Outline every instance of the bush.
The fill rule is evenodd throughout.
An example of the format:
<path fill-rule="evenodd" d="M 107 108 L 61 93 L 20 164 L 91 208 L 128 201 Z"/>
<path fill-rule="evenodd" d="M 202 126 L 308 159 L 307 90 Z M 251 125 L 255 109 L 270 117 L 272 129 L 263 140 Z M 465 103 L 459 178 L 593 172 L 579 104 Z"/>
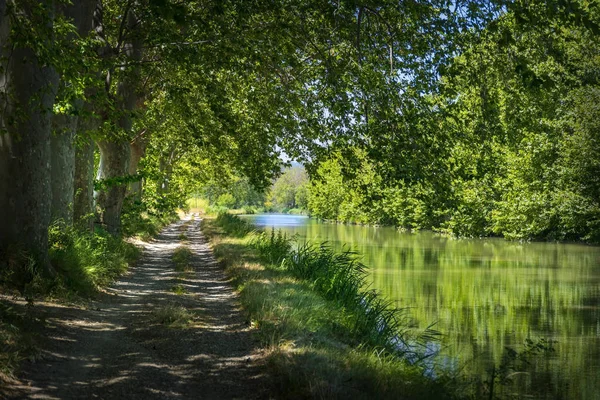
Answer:
<path fill-rule="evenodd" d="M 224 193 L 217 198 L 216 204 L 217 206 L 226 208 L 230 209 L 235 207 L 236 203 L 235 197 L 232 194 L 228 193 Z"/>

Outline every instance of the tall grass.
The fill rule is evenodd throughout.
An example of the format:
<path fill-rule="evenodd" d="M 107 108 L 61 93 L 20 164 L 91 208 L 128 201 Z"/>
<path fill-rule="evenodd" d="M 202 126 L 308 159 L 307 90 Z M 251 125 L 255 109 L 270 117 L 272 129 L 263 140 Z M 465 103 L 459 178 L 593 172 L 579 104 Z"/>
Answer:
<path fill-rule="evenodd" d="M 403 356 L 416 351 L 412 340 L 407 339 L 413 325 L 407 310 L 396 308 L 393 302 L 381 296 L 379 292 L 370 289 L 367 282 L 368 268 L 360 261 L 358 253 L 346 249 L 340 252 L 336 251 L 325 242 L 318 245 L 307 243 L 300 245 L 297 249 L 293 249 L 292 240 L 280 232 L 276 234 L 272 232 L 270 237 L 264 234 L 257 237 L 255 244 L 264 260 L 271 263 L 281 263 L 281 267 L 287 270 L 294 276 L 310 283 L 311 288 L 328 300 L 334 301 L 346 309 L 350 336 L 363 343 L 382 348 L 391 353 Z M 423 334 L 430 338 L 434 332 L 428 331 Z M 414 354 L 409 354 L 413 360 Z"/>
<path fill-rule="evenodd" d="M 269 234 L 263 231 L 256 231 L 251 241 L 253 245 L 258 251 L 262 259 L 268 263 L 276 265 L 276 264 L 280 264 L 288 257 L 292 254 L 293 246 L 293 240 L 280 231 L 271 230 Z"/>
<path fill-rule="evenodd" d="M 211 240 L 215 255 L 223 265 L 240 295 L 240 300 L 256 333 L 265 347 L 266 360 L 281 398 L 323 398 L 342 399 L 349 398 L 444 399 L 453 397 L 447 378 L 440 376 L 434 379 L 421 364 L 413 362 L 399 340 L 410 341 L 407 332 L 409 320 L 404 311 L 395 309 L 392 304 L 367 287 L 364 277 L 367 271 L 357 255 L 351 252 L 337 252 L 325 245 L 296 245 L 295 239 L 275 231 L 258 231 L 242 236 L 247 229 L 246 225 L 233 222 L 227 217 L 230 234 L 223 234 L 224 229 L 213 220 L 204 219 L 202 229 Z M 346 279 L 346 275 L 355 277 Z"/>
<path fill-rule="evenodd" d="M 49 228 L 50 254 L 51 263 L 58 273 L 57 284 L 55 288 L 74 292 L 79 295 L 91 295 L 97 288 L 107 286 L 125 271 L 130 263 L 138 258 L 140 251 L 136 246 L 110 234 L 101 229 L 96 229 L 93 233 L 80 231 L 72 227 L 68 227 L 59 223 L 55 223 Z"/>
<path fill-rule="evenodd" d="M 86 297 L 95 294 L 97 289 L 108 285 L 126 270 L 128 266 L 138 258 L 140 251 L 136 246 L 118 237 L 113 236 L 99 227 L 93 232 L 84 231 L 66 225 L 59 221 L 49 227 L 49 255 L 51 264 L 57 273 L 55 277 L 51 278 L 43 275 L 33 258 L 28 255 L 26 251 L 15 248 L 8 249 L 3 257 L 8 265 L 0 270 L 0 287 L 4 287 L 8 290 L 15 290 L 30 300 L 40 296 L 63 297 L 67 298 L 73 295 Z"/>
<path fill-rule="evenodd" d="M 337 251 L 325 242 L 317 245 L 308 242 L 295 246 L 296 238 L 290 237 L 279 231 L 271 230 L 270 232 L 258 231 L 254 232 L 251 242 L 264 262 L 285 270 L 295 277 L 308 283 L 312 289 L 328 300 L 336 303 L 344 308 L 347 321 L 346 325 L 349 336 L 359 343 L 383 349 L 388 353 L 414 360 L 422 358 L 419 344 L 434 339 L 439 334 L 430 327 L 416 334 L 415 327 L 407 309 L 397 308 L 393 301 L 388 300 L 378 292 L 368 287 L 368 267 L 360 261 L 360 255 L 350 250 Z M 252 225 L 235 216 L 226 214 L 218 217 L 217 222 L 228 234 L 240 237 L 252 231 Z"/>
<path fill-rule="evenodd" d="M 234 215 L 224 212 L 219 213 L 216 219 L 217 224 L 224 230 L 226 234 L 238 237 L 242 237 L 256 229 L 249 223 Z"/>

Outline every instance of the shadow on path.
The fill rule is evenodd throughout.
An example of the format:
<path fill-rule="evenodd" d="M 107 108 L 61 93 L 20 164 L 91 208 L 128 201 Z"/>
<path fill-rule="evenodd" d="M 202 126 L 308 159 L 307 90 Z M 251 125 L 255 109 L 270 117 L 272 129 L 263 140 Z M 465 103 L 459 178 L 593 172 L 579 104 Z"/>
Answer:
<path fill-rule="evenodd" d="M 21 385 L 14 387 L 14 398 L 101 399 L 235 399 L 269 398 L 268 379 L 265 375 L 260 354 L 255 354 L 256 345 L 234 293 L 217 263 L 200 229 L 200 221 L 189 216 L 165 229 L 153 242 L 144 244 L 144 251 L 140 262 L 88 309 L 78 309 L 50 303 L 40 303 L 35 306 L 47 321 L 46 333 L 47 341 L 42 359 L 25 365 Z M 188 272 L 176 272 L 170 257 L 179 245 L 179 236 L 184 231 L 193 254 Z M 192 318 L 181 326 L 171 327 L 160 323 L 156 316 L 159 310 L 182 310 Z M 175 286 L 180 288 L 178 295 L 174 291 Z"/>

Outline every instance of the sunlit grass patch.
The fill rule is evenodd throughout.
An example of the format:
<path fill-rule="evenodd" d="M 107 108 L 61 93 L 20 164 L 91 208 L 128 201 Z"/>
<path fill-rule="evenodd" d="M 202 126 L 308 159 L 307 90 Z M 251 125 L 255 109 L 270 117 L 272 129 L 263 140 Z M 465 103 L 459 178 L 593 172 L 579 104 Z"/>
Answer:
<path fill-rule="evenodd" d="M 170 303 L 168 304 L 154 309 L 152 313 L 152 319 L 158 323 L 170 327 L 186 327 L 193 323 L 196 314 L 190 312 L 184 307 L 181 305 Z"/>
<path fill-rule="evenodd" d="M 190 261 L 193 255 L 191 251 L 188 247 L 184 246 L 179 246 L 174 252 L 172 256 L 172 261 L 174 264 L 175 270 L 179 272 L 188 272 L 192 270 L 190 263 Z"/>
<path fill-rule="evenodd" d="M 187 291 L 183 285 L 181 284 L 177 284 L 173 286 L 172 285 L 171 290 L 172 292 L 177 295 L 183 295 L 187 293 Z"/>
<path fill-rule="evenodd" d="M 97 229 L 93 232 L 85 232 L 57 223 L 50 227 L 49 232 L 50 255 L 51 263 L 58 273 L 58 277 L 50 284 L 48 292 L 55 296 L 68 298 L 73 294 L 81 296 L 89 296 L 95 293 L 99 288 L 107 286 L 122 274 L 134 262 L 139 258 L 140 250 L 133 244 L 111 235 L 101 229 Z M 35 283 L 35 278 L 29 284 Z"/>

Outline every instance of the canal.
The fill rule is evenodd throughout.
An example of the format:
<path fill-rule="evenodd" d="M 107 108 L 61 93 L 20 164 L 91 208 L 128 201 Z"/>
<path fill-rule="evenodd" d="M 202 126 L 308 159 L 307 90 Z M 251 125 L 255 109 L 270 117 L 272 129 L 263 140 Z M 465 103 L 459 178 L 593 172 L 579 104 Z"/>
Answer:
<path fill-rule="evenodd" d="M 553 341 L 553 352 L 527 357 L 527 363 L 515 363 L 515 373 L 502 390 L 519 392 L 519 397 L 557 399 L 600 399 L 600 248 L 578 244 L 512 242 L 499 239 L 456 239 L 428 232 L 402 233 L 391 227 L 371 227 L 323 223 L 303 216 L 267 214 L 244 216 L 258 226 L 279 229 L 290 235 L 297 235 L 298 241 L 327 242 L 339 249 L 345 246 L 361 254 L 363 263 L 369 267 L 371 285 L 401 307 L 408 307 L 412 316 L 421 328 L 435 322 L 435 329 L 442 333 L 436 362 L 443 368 L 488 380 L 492 367 L 498 368 L 510 351 L 524 352 L 527 339 L 537 343 L 541 340 Z"/>

